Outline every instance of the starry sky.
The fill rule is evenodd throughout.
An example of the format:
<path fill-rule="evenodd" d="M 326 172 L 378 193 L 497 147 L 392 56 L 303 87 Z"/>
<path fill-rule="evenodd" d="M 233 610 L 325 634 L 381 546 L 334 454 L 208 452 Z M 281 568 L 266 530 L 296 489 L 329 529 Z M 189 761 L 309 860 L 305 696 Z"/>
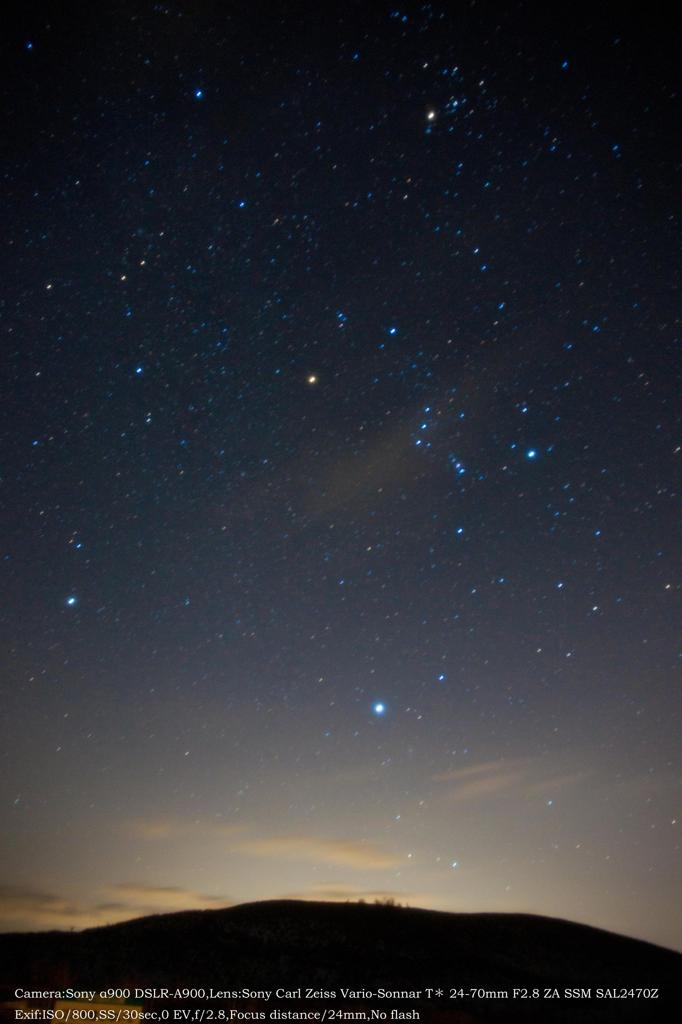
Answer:
<path fill-rule="evenodd" d="M 18 6 L 4 41 L 1 467 L 2 929 L 82 928 L 148 913 L 272 898 L 385 899 L 446 910 L 523 911 L 567 917 L 680 948 L 680 928 L 678 525 L 675 491 L 679 237 L 679 98 L 670 28 L 654 15 L 640 24 L 613 3 L 585 8 L 482 3 L 256 5 L 161 2 Z"/>

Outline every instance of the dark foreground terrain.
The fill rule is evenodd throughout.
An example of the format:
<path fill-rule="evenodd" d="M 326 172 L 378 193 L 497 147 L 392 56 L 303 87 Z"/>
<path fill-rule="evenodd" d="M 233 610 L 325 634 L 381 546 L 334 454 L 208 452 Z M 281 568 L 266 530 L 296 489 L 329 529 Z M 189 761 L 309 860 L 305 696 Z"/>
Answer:
<path fill-rule="evenodd" d="M 12 1001 L 15 990 L 142 988 L 238 990 L 302 990 L 300 999 L 219 998 L 212 1002 L 201 998 L 163 1000 L 152 995 L 137 999 L 149 1010 L 170 1009 L 170 1022 L 178 1008 L 212 1009 L 217 1024 L 221 1008 L 263 1012 L 268 1022 L 274 1010 L 327 1010 L 327 1021 L 371 1021 L 372 1011 L 380 1010 L 390 1024 L 392 1011 L 418 1011 L 420 1024 L 481 1024 L 485 1022 L 637 1022 L 677 1020 L 682 989 L 682 955 L 646 943 L 566 921 L 525 915 L 493 914 L 451 914 L 387 906 L 271 901 L 212 911 L 194 911 L 151 917 L 76 933 L 0 934 L 0 997 Z M 414 998 L 379 998 L 377 989 L 416 991 Z M 590 999 L 566 996 L 566 990 L 591 989 Z M 341 989 L 370 990 L 375 995 L 342 996 Z M 330 993 L 320 998 L 303 998 L 310 987 Z M 638 995 L 637 989 L 658 990 L 658 997 Z M 6 1015 L 14 1021 L 21 1018 L 5 1003 Z M 426 989 L 443 989 L 442 997 L 427 996 Z M 597 989 L 612 990 L 609 998 L 597 998 Z M 449 999 L 451 989 L 466 990 L 464 995 Z M 514 990 L 525 990 L 529 997 L 514 996 Z M 334 1019 L 330 1009 L 345 1011 Z"/>

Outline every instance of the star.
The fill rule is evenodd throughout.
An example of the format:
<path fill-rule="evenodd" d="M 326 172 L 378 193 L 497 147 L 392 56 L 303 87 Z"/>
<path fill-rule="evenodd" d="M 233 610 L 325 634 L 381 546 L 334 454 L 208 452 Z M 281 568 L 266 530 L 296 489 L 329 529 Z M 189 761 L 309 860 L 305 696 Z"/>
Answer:
<path fill-rule="evenodd" d="M 386 705 L 382 702 L 378 701 L 373 704 L 372 709 L 373 713 L 377 716 L 383 716 L 386 711 Z"/>

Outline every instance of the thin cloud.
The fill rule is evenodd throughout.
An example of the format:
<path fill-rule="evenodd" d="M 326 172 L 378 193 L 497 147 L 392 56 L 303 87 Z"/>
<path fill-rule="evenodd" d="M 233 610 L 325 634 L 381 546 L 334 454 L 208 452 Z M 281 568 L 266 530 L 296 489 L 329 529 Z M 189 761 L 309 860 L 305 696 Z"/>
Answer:
<path fill-rule="evenodd" d="M 55 894 L 42 890 L 34 889 L 28 886 L 16 885 L 0 885 L 0 912 L 3 916 L 8 914 L 10 915 L 27 910 L 35 910 L 45 914 L 59 914 L 75 912 L 75 908 L 66 899 Z"/>
<path fill-rule="evenodd" d="M 227 842 L 230 852 L 265 858 L 284 858 L 288 860 L 311 861 L 328 865 L 365 869 L 384 869 L 396 867 L 402 862 L 399 858 L 371 842 L 327 839 L 303 834 L 278 835 L 261 837 L 248 835 L 249 829 L 246 825 L 233 825 L 210 822 L 196 822 L 187 824 L 175 819 L 160 818 L 156 819 L 136 819 L 127 823 L 127 828 L 134 836 L 147 842 L 155 842 L 188 837 L 200 838 L 204 841 L 223 840 Z"/>
<path fill-rule="evenodd" d="M 30 931 L 35 930 L 84 928 L 123 919 L 133 916 L 130 912 L 110 913 L 102 915 L 97 908 L 80 905 L 59 894 L 24 886 L 0 885 L 0 931 Z"/>
<path fill-rule="evenodd" d="M 589 776 L 588 772 L 582 771 L 580 772 L 570 773 L 554 776 L 532 783 L 526 787 L 525 793 L 530 796 L 540 795 L 544 795 L 549 792 L 555 792 L 560 789 L 575 785 L 586 780 Z"/>
<path fill-rule="evenodd" d="M 432 776 L 434 782 L 459 782 L 473 777 L 497 775 L 505 771 L 522 770 L 528 770 L 533 762 L 528 758 L 519 758 L 515 759 L 490 761 L 465 766 Z"/>
<path fill-rule="evenodd" d="M 197 891 L 176 886 L 161 886 L 138 882 L 125 882 L 116 884 L 110 887 L 110 892 L 121 898 L 127 898 L 130 904 L 134 904 L 137 908 L 157 911 L 159 907 L 167 910 L 200 908 L 205 907 L 226 906 L 227 902 L 224 896 L 205 894 Z"/>
<path fill-rule="evenodd" d="M 150 914 L 169 913 L 185 910 L 217 909 L 234 905 L 233 901 L 221 895 L 209 894 L 183 887 L 159 885 L 135 881 L 128 881 L 107 886 L 100 891 L 102 900 L 78 904 L 57 893 L 19 885 L 0 885 L 0 931 L 28 931 L 52 929 L 77 930 L 121 922 Z M 308 859 L 313 857 L 314 850 L 321 847 L 327 860 L 343 860 L 344 866 L 365 867 L 387 866 L 389 858 L 368 844 L 349 849 L 355 845 L 314 840 L 308 837 L 279 837 L 268 842 L 271 855 L 281 856 L 283 844 L 293 854 Z M 312 886 L 303 891 L 286 893 L 276 898 L 339 902 L 376 901 L 428 906 L 430 899 L 425 895 L 389 889 L 360 888 L 341 882 L 330 882 Z M 359 848 L 364 852 L 364 860 L 359 857 Z"/>
<path fill-rule="evenodd" d="M 151 841 L 169 838 L 174 835 L 178 835 L 178 827 L 177 823 L 170 819 L 138 819 L 128 823 L 129 830 L 138 838 Z"/>
<path fill-rule="evenodd" d="M 139 818 L 128 821 L 125 825 L 125 830 L 136 838 L 152 842 L 198 835 L 208 838 L 231 838 L 244 832 L 246 826 L 233 824 L 226 824 L 215 822 L 184 822 L 175 818 Z"/>
<path fill-rule="evenodd" d="M 211 895 L 175 886 L 155 886 L 144 883 L 128 882 L 107 887 L 100 892 L 104 898 L 98 901 L 77 903 L 60 894 L 19 885 L 0 885 L 0 931 L 26 931 L 52 929 L 81 929 L 119 922 L 145 915 L 191 909 L 208 909 L 231 905 L 231 901 L 222 896 Z"/>
<path fill-rule="evenodd" d="M 467 766 L 434 776 L 432 781 L 445 784 L 449 787 L 443 794 L 443 799 L 450 803 L 463 803 L 496 796 L 511 790 L 520 791 L 528 797 L 536 796 L 581 782 L 588 776 L 586 772 L 575 772 L 538 778 L 541 766 L 538 759 L 522 759 L 515 759 L 483 762 Z"/>
<path fill-rule="evenodd" d="M 313 489 L 304 495 L 304 506 L 307 514 L 318 517 L 328 515 L 345 506 L 369 499 L 375 502 L 382 498 L 386 500 L 394 489 L 409 482 L 414 477 L 414 463 L 406 440 L 409 436 L 408 418 L 386 425 L 372 437 L 366 439 L 366 445 L 354 454 L 345 455 L 323 470 Z"/>
<path fill-rule="evenodd" d="M 450 792 L 448 796 L 450 801 L 455 803 L 471 801 L 484 797 L 489 797 L 517 787 L 524 781 L 525 775 L 524 771 L 511 771 L 470 780 L 463 783 Z"/>
<path fill-rule="evenodd" d="M 283 858 L 296 861 L 310 861 L 330 865 L 360 869 L 387 869 L 397 867 L 402 861 L 397 857 L 374 844 L 345 840 L 334 840 L 305 835 L 282 835 L 249 840 L 240 843 L 233 847 L 234 851 L 258 857 L 271 858 Z"/>

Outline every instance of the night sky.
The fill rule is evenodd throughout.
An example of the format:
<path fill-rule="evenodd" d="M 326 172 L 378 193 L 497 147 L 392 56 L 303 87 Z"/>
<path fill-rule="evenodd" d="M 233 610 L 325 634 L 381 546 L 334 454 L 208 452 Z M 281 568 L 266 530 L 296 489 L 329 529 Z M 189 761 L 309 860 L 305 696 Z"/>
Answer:
<path fill-rule="evenodd" d="M 560 916 L 680 947 L 680 865 L 677 509 L 675 503 L 679 241 L 679 100 L 672 28 L 656 17 L 640 25 L 609 4 L 590 8 L 467 3 L 268 6 L 183 2 L 23 5 L 4 37 L 1 479 L 2 929 L 85 927 L 149 913 L 270 898 L 385 899 L 445 910 L 525 911 Z"/>

